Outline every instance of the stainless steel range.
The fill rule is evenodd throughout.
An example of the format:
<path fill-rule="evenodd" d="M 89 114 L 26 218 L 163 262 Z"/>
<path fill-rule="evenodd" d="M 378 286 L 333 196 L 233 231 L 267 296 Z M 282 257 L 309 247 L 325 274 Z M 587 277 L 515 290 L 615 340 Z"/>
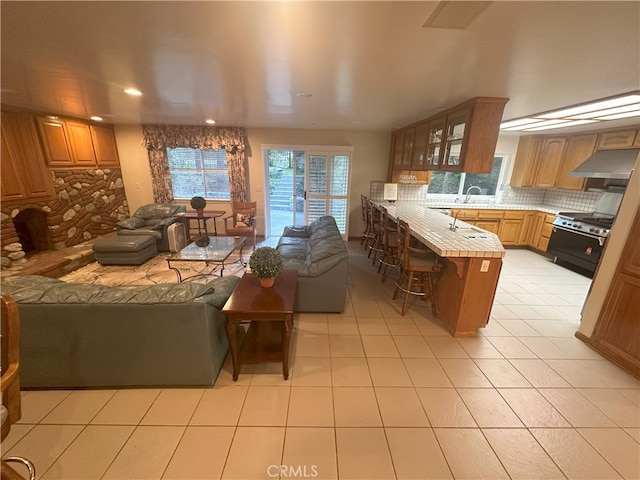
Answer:
<path fill-rule="evenodd" d="M 555 261 L 565 262 L 582 268 L 591 274 L 595 272 L 599 260 L 602 254 L 606 240 L 612 226 L 622 198 L 621 194 L 602 194 L 596 205 L 596 211 L 589 213 L 581 212 L 577 213 L 571 212 L 560 212 L 553 223 L 553 229 L 548 246 L 547 253 L 555 256 Z"/>

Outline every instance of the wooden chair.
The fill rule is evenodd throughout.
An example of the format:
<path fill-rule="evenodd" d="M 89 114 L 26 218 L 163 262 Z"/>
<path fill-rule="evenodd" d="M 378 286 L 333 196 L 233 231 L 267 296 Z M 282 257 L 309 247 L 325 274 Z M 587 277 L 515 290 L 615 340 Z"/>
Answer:
<path fill-rule="evenodd" d="M 230 236 L 236 236 L 251 237 L 253 242 L 253 246 L 255 249 L 256 241 L 256 229 L 255 225 L 257 208 L 257 202 L 232 202 L 231 206 L 232 210 L 231 215 L 224 218 L 225 224 L 225 235 Z"/>
<path fill-rule="evenodd" d="M 21 419 L 21 402 L 19 372 L 19 331 L 20 325 L 17 305 L 9 295 L 1 295 L 1 368 L 0 389 L 2 393 L 2 409 L 1 440 L 4 440 L 10 431 L 12 425 Z M 29 472 L 29 480 L 35 480 L 35 468 L 29 460 L 21 457 L 8 457 L 1 460 L 1 480 L 12 480 L 25 479 L 19 473 L 10 466 L 8 462 L 15 462 L 23 464 Z"/>
<path fill-rule="evenodd" d="M 370 215 L 371 215 L 369 199 L 365 195 L 361 194 L 361 204 L 362 216 L 365 227 L 363 231 L 361 241 L 361 245 L 363 245 L 366 251 L 369 247 L 369 243 L 374 237 L 374 236 L 371 230 L 371 225 L 369 219 Z"/>
<path fill-rule="evenodd" d="M 382 213 L 381 209 L 369 200 L 370 216 L 369 214 L 370 231 L 373 236 L 369 248 L 368 258 L 371 258 L 371 254 L 373 253 L 372 266 L 376 263 L 378 254 L 383 252 L 382 223 Z"/>
<path fill-rule="evenodd" d="M 433 276 L 432 274 L 441 270 L 441 266 L 438 262 L 439 257 L 431 250 L 425 247 L 421 248 L 411 244 L 411 229 L 405 221 L 399 219 L 398 224 L 398 259 L 401 271 L 401 275 L 396 284 L 392 299 L 396 299 L 401 290 L 405 293 L 401 313 L 404 317 L 407 311 L 409 295 L 419 295 L 425 300 L 430 300 L 434 318 L 437 318 L 437 311 L 435 301 Z"/>
<path fill-rule="evenodd" d="M 390 218 L 387 210 L 385 207 L 381 207 L 381 220 L 382 242 L 383 253 L 379 261 L 378 273 L 382 273 L 382 283 L 386 280 L 388 266 L 395 268 L 398 265 L 397 261 L 398 245 L 398 234 L 397 232 L 398 224 Z"/>

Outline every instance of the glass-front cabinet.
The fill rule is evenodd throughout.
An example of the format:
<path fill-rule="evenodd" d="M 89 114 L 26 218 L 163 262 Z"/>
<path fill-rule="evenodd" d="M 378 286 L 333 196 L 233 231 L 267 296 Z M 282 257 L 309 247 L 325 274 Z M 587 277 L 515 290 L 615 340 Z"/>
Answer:
<path fill-rule="evenodd" d="M 428 137 L 428 123 L 426 122 L 416 126 L 411 159 L 411 170 L 424 170 L 426 167 L 426 149 Z"/>
<path fill-rule="evenodd" d="M 416 128 L 408 128 L 404 133 L 404 147 L 401 167 L 404 169 L 409 169 L 411 165 L 412 153 L 414 142 Z"/>
<path fill-rule="evenodd" d="M 393 178 L 401 172 L 415 172 L 437 170 L 476 173 L 487 173 L 491 171 L 503 110 L 508 99 L 493 97 L 475 97 L 439 114 L 395 131 L 392 136 L 392 158 L 389 179 Z"/>
<path fill-rule="evenodd" d="M 437 169 L 439 168 L 442 156 L 442 142 L 444 134 L 446 122 L 446 117 L 440 117 L 429 122 L 428 132 L 427 155 L 426 153 L 427 168 L 432 169 Z"/>
<path fill-rule="evenodd" d="M 393 150 L 393 169 L 401 169 L 402 165 L 404 146 L 404 131 L 401 130 L 394 133 L 393 136 L 394 143 Z"/>
<path fill-rule="evenodd" d="M 463 144 L 465 137 L 465 129 L 471 113 L 471 109 L 466 109 L 454 112 L 448 116 L 447 123 L 447 132 L 444 141 L 444 154 L 441 159 L 440 168 L 448 170 L 460 170 L 461 164 L 461 159 L 463 152 Z"/>

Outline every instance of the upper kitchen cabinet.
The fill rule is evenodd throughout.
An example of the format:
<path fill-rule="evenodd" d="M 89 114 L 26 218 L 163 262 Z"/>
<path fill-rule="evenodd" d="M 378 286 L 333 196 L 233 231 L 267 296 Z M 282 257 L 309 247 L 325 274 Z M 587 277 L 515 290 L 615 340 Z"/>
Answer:
<path fill-rule="evenodd" d="M 626 130 L 603 132 L 599 135 L 597 147 L 598 150 L 617 149 L 630 148 L 634 146 L 634 141 L 638 135 L 636 129 L 630 129 Z"/>
<path fill-rule="evenodd" d="M 543 143 L 543 139 L 539 137 L 529 136 L 522 136 L 519 140 L 511 178 L 511 185 L 515 187 L 533 187 L 535 183 L 535 176 L 537 168 L 537 160 Z"/>
<path fill-rule="evenodd" d="M 575 135 L 568 138 L 568 143 L 557 174 L 555 186 L 560 189 L 579 190 L 583 190 L 585 183 L 585 178 L 570 176 L 571 172 L 593 154 L 596 144 L 598 138 L 598 134 L 586 134 L 584 135 Z"/>
<path fill-rule="evenodd" d="M 391 164 L 391 178 L 394 170 L 434 170 L 463 171 L 473 173 L 487 173 L 491 171 L 503 110 L 508 99 L 504 98 L 477 97 L 437 115 L 398 130 L 394 134 Z M 402 153 L 399 149 L 402 144 Z"/>
<path fill-rule="evenodd" d="M 96 125 L 80 120 L 64 119 L 64 120 L 42 117 L 38 119 L 44 152 L 48 164 L 52 167 L 79 167 L 90 168 L 98 166 L 118 166 L 119 162 L 113 129 L 109 126 Z"/>
<path fill-rule="evenodd" d="M 426 122 L 415 127 L 415 136 L 413 144 L 411 159 L 411 170 L 424 170 L 426 166 L 426 150 L 428 138 L 429 126 Z"/>
<path fill-rule="evenodd" d="M 442 116 L 429 121 L 428 126 L 428 137 L 426 155 L 426 169 L 437 169 L 440 165 L 442 154 L 442 142 L 444 135 L 446 124 L 446 116 Z"/>
<path fill-rule="evenodd" d="M 37 134 L 34 116 L 23 112 L 2 110 L 1 138 L 1 172 L 1 198 L 2 202 L 25 201 L 35 198 L 46 198 L 53 197 L 54 191 L 51 175 L 46 167 Z"/>
<path fill-rule="evenodd" d="M 547 137 L 543 143 L 538 158 L 534 185 L 537 187 L 547 188 L 551 188 L 555 186 L 559 168 L 563 157 L 565 148 L 567 141 L 567 137 Z"/>

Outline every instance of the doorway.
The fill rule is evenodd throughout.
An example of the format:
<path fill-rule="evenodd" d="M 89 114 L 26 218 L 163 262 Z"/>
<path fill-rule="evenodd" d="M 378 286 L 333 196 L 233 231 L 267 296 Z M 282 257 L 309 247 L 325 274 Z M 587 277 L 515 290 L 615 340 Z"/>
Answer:
<path fill-rule="evenodd" d="M 263 146 L 263 155 L 265 167 L 265 176 L 268 180 L 268 186 L 265 190 L 265 224 L 267 237 L 277 237 L 281 235 L 286 225 L 305 225 L 324 215 L 333 215 L 343 237 L 347 238 L 347 220 L 351 147 L 311 147 Z"/>

